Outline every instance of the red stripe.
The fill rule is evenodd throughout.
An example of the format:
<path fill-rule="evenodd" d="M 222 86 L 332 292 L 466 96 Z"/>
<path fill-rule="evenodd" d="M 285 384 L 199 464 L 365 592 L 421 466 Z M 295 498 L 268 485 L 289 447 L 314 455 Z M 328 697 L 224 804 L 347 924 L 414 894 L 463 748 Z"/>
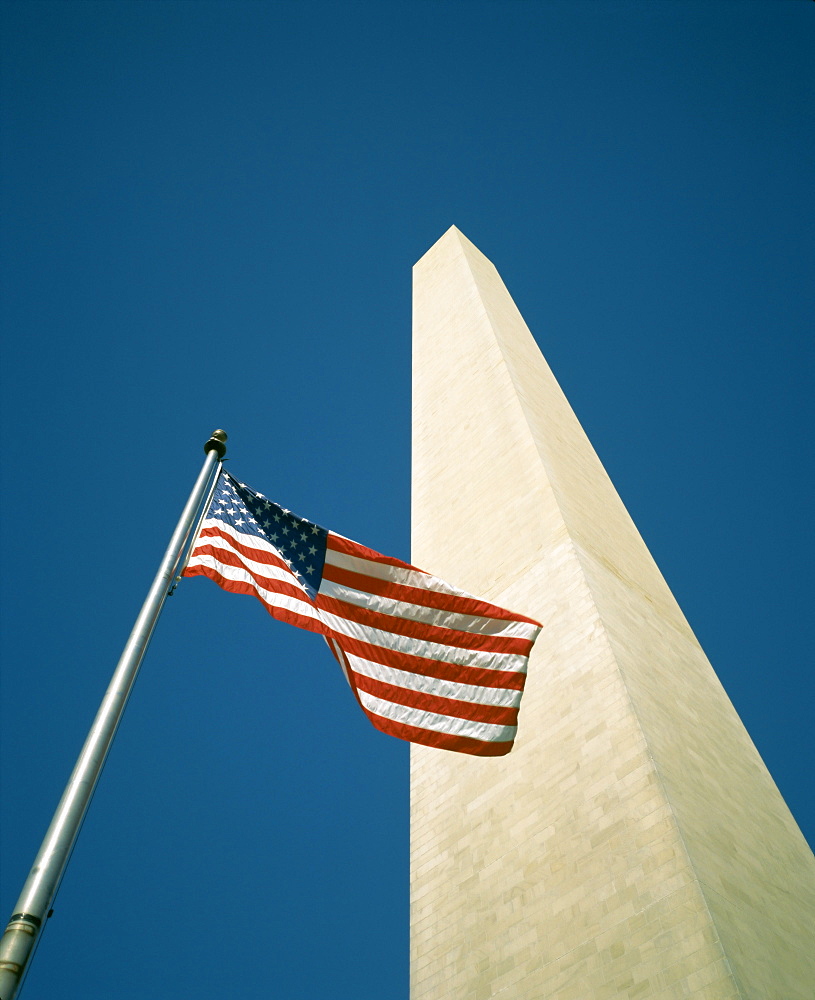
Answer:
<path fill-rule="evenodd" d="M 200 539 L 206 537 L 215 537 L 220 538 L 232 548 L 254 561 L 270 565 L 276 565 L 284 569 L 288 568 L 284 562 L 267 542 L 268 548 L 257 549 L 237 541 L 232 535 L 220 530 L 216 525 L 202 530 L 196 543 L 193 554 L 199 551 Z"/>
<path fill-rule="evenodd" d="M 327 538 L 327 547 L 335 551 L 360 558 L 364 558 L 379 563 L 410 570 L 416 569 L 409 564 L 395 558 L 387 557 L 376 551 L 351 540 L 337 535 L 329 530 Z"/>
<path fill-rule="evenodd" d="M 211 567 L 195 565 L 186 567 L 182 575 L 187 578 L 199 575 L 208 577 L 226 591 L 232 593 L 255 596 L 271 616 L 278 620 L 302 629 L 320 634 L 327 634 L 332 631 L 318 620 L 299 615 L 293 611 L 268 604 L 250 583 L 233 581 L 223 576 Z M 298 596 L 304 596 L 301 590 Z"/>
<path fill-rule="evenodd" d="M 347 654 L 357 656 L 387 666 L 424 676 L 482 687 L 523 691 L 526 676 L 524 671 L 501 671 L 450 663 L 387 649 L 326 629 L 326 635 L 330 634 Z"/>
<path fill-rule="evenodd" d="M 432 642 L 464 649 L 495 653 L 528 655 L 532 645 L 531 639 L 483 635 L 479 633 L 471 633 L 384 614 L 317 593 L 316 602 L 317 607 L 330 613 L 368 628 L 376 629 L 422 641 Z"/>
<path fill-rule="evenodd" d="M 277 578 L 266 578 L 250 568 L 237 553 L 232 550 L 209 545 L 197 546 L 193 553 L 194 556 L 203 555 L 210 555 L 222 565 L 231 566 L 245 570 L 262 589 L 303 600 L 313 605 L 313 603 L 303 589 L 293 582 L 282 581 Z M 290 572 L 284 563 L 280 567 Z"/>
<path fill-rule="evenodd" d="M 509 612 L 502 608 L 469 596 L 453 595 L 438 591 L 431 591 L 390 582 L 339 568 L 325 563 L 323 577 L 331 581 L 358 590 L 425 607 L 456 613 L 502 620 L 523 622 L 540 626 L 535 620 Z M 276 553 L 270 542 L 267 548 L 257 548 L 243 544 L 215 525 L 207 527 L 200 532 L 195 551 L 210 551 L 200 546 L 200 539 L 206 537 L 222 539 L 228 546 L 253 561 L 288 569 L 287 565 Z M 414 571 L 432 579 L 428 574 L 396 559 L 390 559 L 358 543 L 328 533 L 329 547 L 347 554 Z M 516 640 L 528 643 L 528 647 L 521 655 L 527 655 L 532 644 L 530 640 Z"/>
<path fill-rule="evenodd" d="M 428 602 L 427 595 L 438 595 L 442 598 L 472 602 L 473 610 L 454 609 L 462 613 L 513 621 L 523 622 L 541 627 L 541 623 L 534 619 L 520 615 L 466 594 L 445 594 L 445 590 L 425 590 L 421 588 L 415 588 L 419 595 L 426 596 L 414 598 L 403 598 L 413 603 L 453 610 L 445 604 L 438 605 Z M 432 581 L 437 579 L 427 572 L 400 560 L 384 556 L 376 551 L 351 540 L 342 538 L 329 531 L 327 541 L 327 548 L 344 554 L 371 561 L 378 564 L 392 566 L 418 573 Z M 342 579 L 332 574 L 338 573 L 348 573 L 353 577 L 361 577 L 367 581 L 369 577 L 339 568 L 326 563 L 323 576 L 333 582 L 343 583 Z M 349 583 L 353 588 L 403 599 L 394 594 L 390 594 L 385 590 L 373 589 L 367 582 L 362 587 Z M 409 586 L 382 580 L 374 576 L 375 586 L 394 586 L 409 591 L 415 590 Z M 439 580 L 440 587 L 452 590 L 451 586 Z"/>
<path fill-rule="evenodd" d="M 388 734 L 407 741 L 431 747 L 488 757 L 507 755 L 511 750 L 515 741 L 501 742 L 485 742 L 470 737 L 456 736 L 415 727 L 379 716 L 365 710 L 365 714 L 377 729 Z"/>
<path fill-rule="evenodd" d="M 323 578 L 332 582 L 357 590 L 420 606 L 466 615 L 513 622 L 522 622 L 530 624 L 540 625 L 532 620 L 469 596 L 455 595 L 436 590 L 427 590 L 369 576 L 326 563 L 324 567 Z"/>
<path fill-rule="evenodd" d="M 407 689 L 354 672 L 357 689 L 389 702 L 453 718 L 505 726 L 517 726 L 518 708 L 478 704 Z"/>

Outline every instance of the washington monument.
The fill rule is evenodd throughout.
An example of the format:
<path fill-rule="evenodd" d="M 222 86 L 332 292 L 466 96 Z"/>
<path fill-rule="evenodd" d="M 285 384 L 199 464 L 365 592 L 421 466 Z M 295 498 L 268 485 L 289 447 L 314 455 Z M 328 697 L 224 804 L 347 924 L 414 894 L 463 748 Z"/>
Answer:
<path fill-rule="evenodd" d="M 815 860 L 800 831 L 492 263 L 454 227 L 417 263 L 414 272 L 412 561 L 484 599 L 534 617 L 545 625 L 532 656 L 516 746 L 506 758 L 482 760 L 415 746 L 411 748 L 411 1000 L 585 1000 L 689 997 L 776 1000 L 811 1000 L 815 994 Z"/>

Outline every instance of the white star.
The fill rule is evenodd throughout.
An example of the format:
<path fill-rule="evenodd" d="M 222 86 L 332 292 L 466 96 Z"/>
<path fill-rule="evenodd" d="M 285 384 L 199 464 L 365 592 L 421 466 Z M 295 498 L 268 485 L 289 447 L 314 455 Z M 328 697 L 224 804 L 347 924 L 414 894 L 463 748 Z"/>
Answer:
<path fill-rule="evenodd" d="M 243 519 L 244 518 L 240 518 L 235 521 L 235 525 L 238 526 L 242 525 L 245 523 Z"/>
<path fill-rule="evenodd" d="M 317 549 L 313 545 L 309 547 L 308 552 L 311 555 L 316 555 L 317 553 Z"/>

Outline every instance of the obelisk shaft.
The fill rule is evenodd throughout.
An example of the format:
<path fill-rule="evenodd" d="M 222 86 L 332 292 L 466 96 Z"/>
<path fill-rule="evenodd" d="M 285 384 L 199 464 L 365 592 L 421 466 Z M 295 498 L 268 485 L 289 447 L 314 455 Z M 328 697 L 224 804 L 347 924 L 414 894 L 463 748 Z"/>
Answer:
<path fill-rule="evenodd" d="M 454 228 L 417 263 L 414 274 L 413 561 L 462 588 L 541 620 L 545 628 L 533 651 L 515 751 L 503 760 L 473 761 L 436 751 L 412 747 L 411 816 L 412 1000 L 477 1000 L 498 995 L 514 1000 L 632 997 L 810 998 L 815 977 L 815 861 L 794 821 L 493 265 Z"/>

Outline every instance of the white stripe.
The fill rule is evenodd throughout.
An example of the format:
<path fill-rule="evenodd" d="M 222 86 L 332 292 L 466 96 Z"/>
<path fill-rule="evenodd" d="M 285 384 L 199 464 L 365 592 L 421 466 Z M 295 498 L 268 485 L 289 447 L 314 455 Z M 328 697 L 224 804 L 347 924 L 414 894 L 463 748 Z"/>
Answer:
<path fill-rule="evenodd" d="M 346 652 L 346 656 L 355 673 L 405 689 L 470 703 L 502 707 L 517 708 L 521 700 L 522 691 L 500 688 L 491 688 L 460 683 L 417 674 L 390 667 L 362 658 Z"/>
<path fill-rule="evenodd" d="M 478 600 L 470 595 L 421 570 L 415 569 L 410 570 L 382 562 L 378 562 L 362 557 L 353 556 L 327 548 L 325 562 L 336 567 L 402 585 Z"/>
<path fill-rule="evenodd" d="M 202 524 L 202 532 L 205 528 L 214 527 L 231 536 L 245 546 L 274 554 L 280 558 L 280 553 L 270 541 L 253 534 L 248 534 L 240 531 L 232 525 L 220 519 L 214 518 L 207 518 Z M 195 546 L 207 544 L 207 539 L 213 536 L 206 536 L 202 537 L 199 533 Z"/>
<path fill-rule="evenodd" d="M 259 576 L 266 579 L 277 580 L 298 584 L 293 574 L 287 567 L 254 560 L 239 551 L 231 545 L 230 540 L 217 536 L 207 536 L 198 540 L 193 551 L 194 556 L 200 546 L 208 546 L 216 549 L 220 549 L 233 553 L 236 558 L 240 559 L 241 563 Z M 282 563 L 284 561 L 278 552 L 269 544 L 264 546 L 253 546 L 258 551 L 267 551 L 277 557 Z M 252 536 L 240 535 L 241 541 Z"/>
<path fill-rule="evenodd" d="M 223 564 L 210 554 L 194 554 L 189 563 L 190 567 L 198 565 L 210 567 L 227 579 L 236 582 L 248 583 L 269 606 L 282 608 L 311 620 L 323 622 L 336 632 L 378 647 L 462 666 L 494 670 L 504 670 L 521 673 L 526 671 L 527 657 L 517 654 L 504 654 L 462 649 L 416 639 L 361 625 L 317 609 L 305 601 L 263 589 L 248 570 Z M 297 581 L 290 573 L 285 576 L 281 574 L 280 578 L 295 585 Z"/>
<path fill-rule="evenodd" d="M 241 568 L 222 564 L 212 556 L 207 554 L 193 556 L 190 560 L 189 566 L 201 565 L 215 569 L 220 575 L 231 581 L 248 583 L 268 606 L 281 608 L 308 619 L 322 622 L 322 615 L 305 599 L 303 600 L 269 591 L 259 586 L 250 572 Z M 299 586 L 294 577 L 290 575 L 290 581 Z"/>
<path fill-rule="evenodd" d="M 505 670 L 521 673 L 525 672 L 528 658 L 524 655 L 478 651 L 449 646 L 439 643 L 421 640 L 358 624 L 322 610 L 320 614 L 323 622 L 336 632 L 379 647 L 425 658 L 466 666 L 495 670 Z"/>
<path fill-rule="evenodd" d="M 487 617 L 459 614 L 448 611 L 400 601 L 354 589 L 323 579 L 319 589 L 320 594 L 357 606 L 370 609 L 378 613 L 468 633 L 510 638 L 520 638 L 533 639 L 539 630 L 538 626 L 523 622 L 515 622 Z"/>
<path fill-rule="evenodd" d="M 362 691 L 358 691 L 359 698 L 366 709 L 376 715 L 418 728 L 455 736 L 465 736 L 485 742 L 501 742 L 513 740 L 518 729 L 514 726 L 503 726 L 478 722 L 445 716 L 385 701 Z"/>

